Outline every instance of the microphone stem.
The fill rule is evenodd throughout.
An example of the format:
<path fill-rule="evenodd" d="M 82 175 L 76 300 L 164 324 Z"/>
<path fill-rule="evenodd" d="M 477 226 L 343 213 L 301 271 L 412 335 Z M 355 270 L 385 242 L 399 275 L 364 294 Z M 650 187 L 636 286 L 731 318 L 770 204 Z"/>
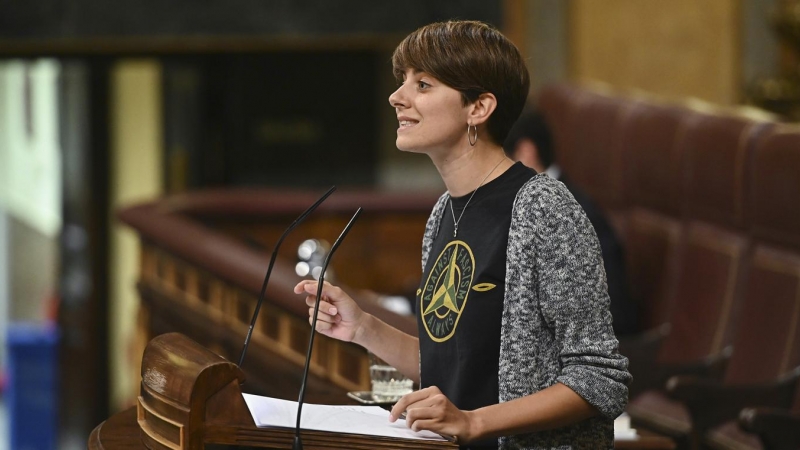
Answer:
<path fill-rule="evenodd" d="M 299 394 L 295 435 L 293 446 L 293 450 L 300 450 L 303 448 L 300 433 L 301 416 L 305 393 L 314 339 L 316 334 L 315 330 L 318 314 L 320 301 L 322 294 L 324 278 L 328 265 L 333 254 L 346 236 L 361 212 L 363 208 L 359 207 L 336 241 L 335 241 L 325 259 L 318 281 L 318 285 L 316 297 L 317 301 L 315 304 L 312 317 L 311 330 L 305 365 Z"/>
<path fill-rule="evenodd" d="M 286 229 L 277 242 L 271 256 L 267 272 L 263 281 L 258 301 L 250 323 L 248 332 L 246 336 L 240 356 L 238 366 L 241 368 L 248 348 L 259 312 L 265 296 L 266 289 L 275 261 L 280 246 L 287 235 L 325 200 L 336 190 L 336 186 L 332 186 L 328 191 L 306 210 Z"/>

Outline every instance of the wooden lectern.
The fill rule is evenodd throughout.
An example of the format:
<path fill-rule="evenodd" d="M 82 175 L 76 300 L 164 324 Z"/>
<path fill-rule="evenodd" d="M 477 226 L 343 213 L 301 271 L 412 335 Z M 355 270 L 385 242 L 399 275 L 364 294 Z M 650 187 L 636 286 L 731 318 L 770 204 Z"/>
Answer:
<path fill-rule="evenodd" d="M 244 374 L 238 366 L 179 333 L 169 333 L 158 336 L 150 341 L 144 352 L 141 371 L 142 378 L 140 395 L 136 407 L 116 414 L 95 428 L 88 441 L 88 450 L 203 450 L 206 444 L 282 449 L 291 449 L 294 436 L 294 429 L 257 427 L 242 396 L 240 385 L 245 379 Z M 310 450 L 333 449 L 458 449 L 457 445 L 449 442 L 403 439 L 385 437 L 303 430 L 301 434 L 304 448 Z M 675 449 L 674 441 L 665 437 L 646 433 L 637 439 L 616 442 L 615 447 L 622 449 Z"/>
<path fill-rule="evenodd" d="M 206 444 L 224 444 L 238 446 L 291 449 L 294 435 L 294 429 L 256 427 L 242 396 L 240 385 L 245 379 L 244 374 L 238 366 L 205 348 L 180 333 L 169 333 L 158 336 L 150 341 L 144 352 L 141 371 L 142 376 L 141 389 L 134 415 L 131 410 L 117 414 L 96 428 L 89 440 L 88 449 L 123 448 L 161 450 L 202 450 Z M 415 440 L 303 430 L 301 434 L 305 449 L 330 449 L 334 448 L 367 449 L 381 448 L 392 449 L 457 449 L 457 445 L 448 442 Z"/>

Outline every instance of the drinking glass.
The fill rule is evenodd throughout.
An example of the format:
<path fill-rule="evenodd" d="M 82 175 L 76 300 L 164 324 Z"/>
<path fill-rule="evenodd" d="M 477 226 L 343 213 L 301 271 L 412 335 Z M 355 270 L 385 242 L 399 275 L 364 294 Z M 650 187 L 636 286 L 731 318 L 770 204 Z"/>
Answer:
<path fill-rule="evenodd" d="M 413 381 L 405 376 L 395 368 L 389 365 L 384 361 L 370 352 L 369 354 L 370 364 L 370 374 L 372 391 L 371 394 L 374 401 L 382 403 L 389 402 L 394 402 L 398 400 L 403 396 L 413 391 Z"/>

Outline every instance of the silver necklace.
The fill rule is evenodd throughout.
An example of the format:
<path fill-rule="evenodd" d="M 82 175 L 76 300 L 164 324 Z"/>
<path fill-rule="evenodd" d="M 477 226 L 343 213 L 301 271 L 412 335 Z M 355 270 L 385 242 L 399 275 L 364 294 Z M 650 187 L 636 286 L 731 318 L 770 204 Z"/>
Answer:
<path fill-rule="evenodd" d="M 505 155 L 493 168 L 484 178 L 478 186 L 473 192 L 467 201 L 458 218 L 456 219 L 453 206 L 453 201 L 451 196 L 450 201 L 451 212 L 453 217 L 454 227 L 454 232 L 453 237 L 456 238 L 457 237 L 458 227 L 460 221 L 467 207 L 477 191 L 485 182 L 488 178 L 505 159 Z"/>

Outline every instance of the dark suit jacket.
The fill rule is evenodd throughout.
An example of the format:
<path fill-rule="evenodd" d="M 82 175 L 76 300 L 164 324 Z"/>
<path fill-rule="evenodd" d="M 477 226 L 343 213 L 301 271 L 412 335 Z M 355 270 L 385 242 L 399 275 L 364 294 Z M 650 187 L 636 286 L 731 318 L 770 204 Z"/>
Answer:
<path fill-rule="evenodd" d="M 574 185 L 563 173 L 558 180 L 564 183 L 584 210 L 593 226 L 599 240 L 607 277 L 608 290 L 610 298 L 610 308 L 613 318 L 613 329 L 618 336 L 635 333 L 639 331 L 637 307 L 628 294 L 624 252 L 623 247 L 601 209 L 593 202 L 591 198 Z"/>

